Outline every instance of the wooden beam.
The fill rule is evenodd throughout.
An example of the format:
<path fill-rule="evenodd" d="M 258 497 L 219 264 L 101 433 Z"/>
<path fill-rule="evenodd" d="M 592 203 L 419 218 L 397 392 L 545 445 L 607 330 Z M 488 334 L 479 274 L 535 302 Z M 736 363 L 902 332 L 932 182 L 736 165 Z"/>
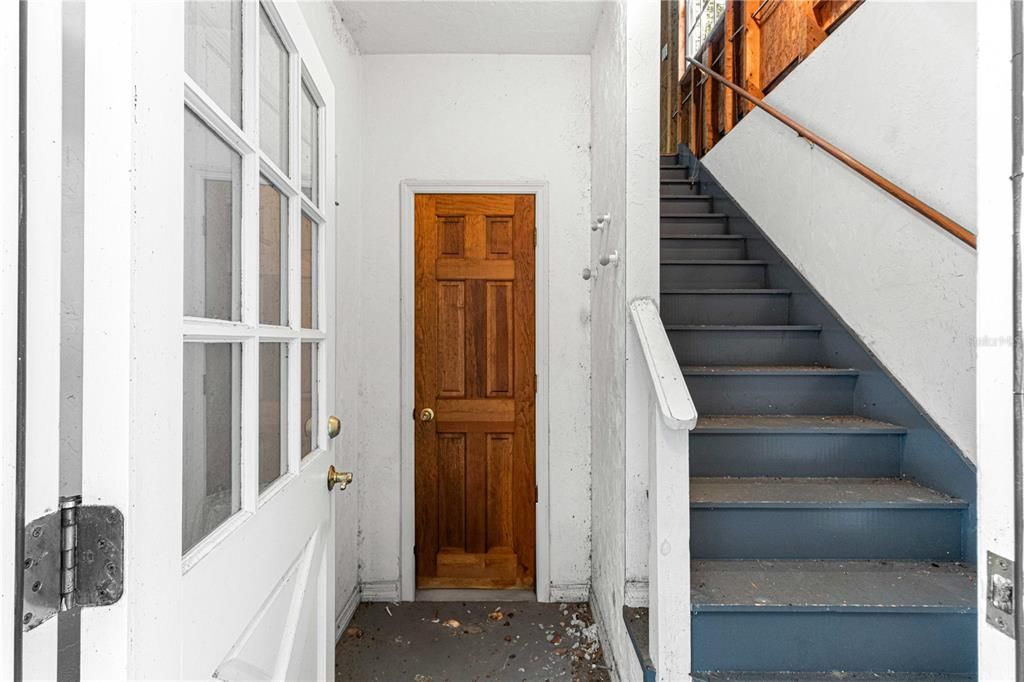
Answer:
<path fill-rule="evenodd" d="M 723 47 L 724 51 L 723 60 L 723 70 L 725 78 L 730 81 L 735 81 L 734 64 L 734 41 L 733 36 L 735 32 L 734 23 L 736 4 L 735 0 L 729 0 L 726 5 L 726 15 L 724 26 Z M 730 132 L 733 126 L 735 114 L 734 106 L 735 98 L 732 93 L 723 89 L 722 95 L 725 99 L 724 104 L 724 111 L 723 134 Z"/>
<path fill-rule="evenodd" d="M 713 147 L 715 141 L 713 99 L 714 80 L 705 77 L 703 89 L 704 104 L 703 130 L 704 140 L 703 153 L 705 153 Z M 705 52 L 705 64 L 713 71 L 714 53 L 712 42 L 708 40 Z"/>
<path fill-rule="evenodd" d="M 760 29 L 753 16 L 758 4 L 755 0 L 743 0 L 744 46 L 744 67 L 745 73 L 741 74 L 745 89 L 756 96 L 763 97 L 763 84 L 761 80 L 761 62 Z M 755 107 L 750 102 L 744 101 L 743 107 L 747 113 Z"/>

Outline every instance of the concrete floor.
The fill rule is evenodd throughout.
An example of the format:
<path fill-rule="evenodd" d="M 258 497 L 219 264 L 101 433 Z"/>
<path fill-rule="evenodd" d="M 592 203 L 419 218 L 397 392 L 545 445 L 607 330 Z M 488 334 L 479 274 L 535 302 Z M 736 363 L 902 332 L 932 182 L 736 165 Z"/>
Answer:
<path fill-rule="evenodd" d="M 399 604 L 369 603 L 361 604 L 337 646 L 336 680 L 397 682 L 403 680 L 426 682 L 489 680 L 541 681 L 558 679 L 591 682 L 610 680 L 587 604 L 543 604 L 527 602 L 416 602 Z"/>

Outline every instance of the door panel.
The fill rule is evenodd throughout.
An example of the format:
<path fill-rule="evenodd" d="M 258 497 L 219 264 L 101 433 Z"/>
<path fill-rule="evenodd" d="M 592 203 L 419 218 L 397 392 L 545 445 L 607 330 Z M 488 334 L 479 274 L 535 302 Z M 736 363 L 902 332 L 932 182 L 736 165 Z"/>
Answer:
<path fill-rule="evenodd" d="M 417 587 L 421 588 L 532 588 L 535 569 L 535 318 L 534 252 L 535 198 L 531 195 L 417 195 L 415 204 L 416 256 L 415 390 L 416 394 L 416 527 Z M 422 420 L 424 409 L 434 410 L 433 420 Z"/>

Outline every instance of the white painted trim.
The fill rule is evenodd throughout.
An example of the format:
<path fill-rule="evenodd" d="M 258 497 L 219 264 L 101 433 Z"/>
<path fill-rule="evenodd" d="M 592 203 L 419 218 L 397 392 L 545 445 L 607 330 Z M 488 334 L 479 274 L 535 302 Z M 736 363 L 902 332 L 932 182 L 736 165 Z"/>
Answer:
<path fill-rule="evenodd" d="M 551 584 L 549 596 L 551 602 L 587 602 L 590 598 L 591 588 L 590 583 L 571 583 L 567 584 Z"/>
<path fill-rule="evenodd" d="M 5 519 L 0 530 L 0 550 L 7 558 L 14 554 L 16 534 L 14 528 L 16 489 L 17 319 L 18 286 L 19 120 L 20 31 L 18 3 L 5 3 L 0 8 L 0 139 L 0 259 L 0 518 Z M 6 633 L 13 632 L 15 582 L 18 577 L 12 560 L 5 560 L 0 565 L 0 630 Z M 14 636 L 5 635 L 0 640 L 0 679 L 14 679 Z"/>
<path fill-rule="evenodd" d="M 641 298 L 630 303 L 630 311 L 650 376 L 652 389 L 656 396 L 661 417 L 667 427 L 674 430 L 692 430 L 696 424 L 697 412 L 661 319 L 659 310 L 651 298 Z"/>
<path fill-rule="evenodd" d="M 415 215 L 414 198 L 416 194 L 535 194 L 537 242 L 535 260 L 535 316 L 536 370 L 538 379 L 535 409 L 536 435 L 535 463 L 538 498 L 536 509 L 536 590 L 538 602 L 552 601 L 553 587 L 550 583 L 549 378 L 549 260 L 550 238 L 548 183 L 544 181 L 495 182 L 481 181 L 434 181 L 411 179 L 400 182 L 400 247 L 401 425 L 400 512 L 400 596 L 405 601 L 415 601 L 415 492 L 414 423 L 411 417 L 414 407 Z"/>
<path fill-rule="evenodd" d="M 387 580 L 383 581 L 371 581 L 361 582 L 359 587 L 361 595 L 361 601 L 366 602 L 388 602 L 397 601 L 402 598 L 401 585 L 399 580 Z"/>
<path fill-rule="evenodd" d="M 602 650 L 605 656 L 608 667 L 609 676 L 613 682 L 621 682 L 623 678 L 620 673 L 618 662 L 614 653 L 614 648 L 610 644 L 611 640 L 608 617 L 601 609 L 600 600 L 592 596 L 588 599 L 589 605 L 594 622 L 597 625 L 599 642 L 602 642 Z"/>
<path fill-rule="evenodd" d="M 647 580 L 627 580 L 625 584 L 624 597 L 624 605 L 631 607 L 649 607 L 649 584 Z"/>
<path fill-rule="evenodd" d="M 335 641 L 338 642 L 351 621 L 356 609 L 361 601 L 361 590 L 357 584 L 345 599 L 345 601 L 338 613 L 335 620 Z"/>

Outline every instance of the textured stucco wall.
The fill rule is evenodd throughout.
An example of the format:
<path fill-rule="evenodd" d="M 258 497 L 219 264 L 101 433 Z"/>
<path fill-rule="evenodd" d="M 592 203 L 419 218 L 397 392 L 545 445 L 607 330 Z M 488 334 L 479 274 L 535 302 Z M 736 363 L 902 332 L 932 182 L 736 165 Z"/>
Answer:
<path fill-rule="evenodd" d="M 759 110 L 744 118 L 704 159 L 708 168 L 957 446 L 975 462 L 975 351 L 974 344 L 976 257 L 973 251 Z M 976 224 L 976 11 L 974 3 L 871 2 L 861 5 L 838 30 L 767 97 L 769 103 L 972 230 Z"/>
<path fill-rule="evenodd" d="M 590 577 L 590 395 L 589 295 L 578 273 L 589 250 L 590 178 L 590 56 L 454 55 L 368 55 L 363 57 L 364 92 L 363 111 L 363 232 L 358 257 L 363 293 L 358 320 L 359 462 L 359 556 L 361 584 L 379 598 L 397 594 L 400 571 L 400 421 L 408 416 L 400 413 L 400 330 L 399 189 L 401 180 L 495 181 L 542 180 L 549 182 L 549 308 L 548 312 L 550 405 L 549 452 L 552 599 L 586 598 Z M 337 98 L 344 100 L 348 94 L 340 87 Z"/>
<path fill-rule="evenodd" d="M 335 495 L 335 581 L 336 613 L 340 627 L 344 625 L 358 599 L 357 588 L 356 536 L 357 492 L 362 478 L 355 457 L 358 447 L 359 418 L 357 325 L 352 323 L 358 316 L 362 285 L 360 260 L 351 256 L 360 252 L 362 239 L 361 204 L 361 109 L 359 105 L 362 90 L 361 59 L 354 44 L 330 2 L 302 2 L 300 7 L 330 73 L 335 89 L 335 197 L 338 205 L 334 210 L 334 229 L 338 230 L 336 285 L 335 336 L 336 340 L 334 390 L 336 411 L 342 422 L 342 432 L 336 441 L 337 465 L 341 470 L 354 470 L 358 484 L 343 494 Z"/>

